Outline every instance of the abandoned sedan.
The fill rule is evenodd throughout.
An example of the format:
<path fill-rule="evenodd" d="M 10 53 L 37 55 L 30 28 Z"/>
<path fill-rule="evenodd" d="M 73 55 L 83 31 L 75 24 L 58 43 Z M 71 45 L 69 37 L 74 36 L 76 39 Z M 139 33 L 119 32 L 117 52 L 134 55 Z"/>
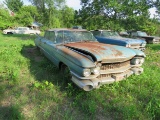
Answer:
<path fill-rule="evenodd" d="M 126 47 L 140 50 L 144 51 L 145 50 L 146 42 L 145 40 L 140 39 L 136 39 L 121 37 L 117 32 L 109 30 L 93 30 L 95 31 L 91 31 L 95 37 L 96 37 L 99 42 L 109 44 L 117 45 Z"/>
<path fill-rule="evenodd" d="M 127 77 L 133 74 L 139 75 L 143 72 L 143 68 L 140 66 L 143 64 L 145 55 L 143 52 L 135 49 L 130 49 L 125 47 L 99 43 L 95 38 L 91 32 L 85 30 L 75 29 L 52 29 L 46 31 L 44 37 L 38 36 L 35 40 L 35 44 L 55 65 L 63 71 L 64 76 L 71 76 L 66 78 L 66 80 L 70 78 L 76 85 L 86 91 L 90 91 L 91 90 L 99 87 L 104 84 L 109 84 L 118 81 L 122 80 Z"/>
<path fill-rule="evenodd" d="M 146 32 L 138 31 L 128 31 L 128 33 L 129 33 L 131 37 L 135 38 L 139 38 L 143 39 L 149 44 L 159 44 L 160 42 L 160 37 L 155 36 L 151 36 L 147 35 L 147 33 Z"/>

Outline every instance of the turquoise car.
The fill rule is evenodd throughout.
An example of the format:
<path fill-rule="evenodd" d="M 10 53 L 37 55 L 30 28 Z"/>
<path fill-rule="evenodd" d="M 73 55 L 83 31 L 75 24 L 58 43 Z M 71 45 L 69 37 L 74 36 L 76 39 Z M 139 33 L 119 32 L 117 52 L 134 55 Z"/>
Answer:
<path fill-rule="evenodd" d="M 102 85 L 111 83 L 123 80 L 133 74 L 138 75 L 142 73 L 143 71 L 142 65 L 144 61 L 145 55 L 143 52 L 135 49 L 130 49 L 125 47 L 107 44 L 99 43 L 96 39 L 91 32 L 81 29 L 62 29 L 58 28 L 60 29 L 56 29 L 46 30 L 44 37 L 38 36 L 35 40 L 35 45 L 43 52 L 45 56 L 49 59 L 61 70 L 64 75 L 64 80 L 71 79 L 77 86 L 86 91 L 90 91 L 90 90 L 98 88 Z"/>

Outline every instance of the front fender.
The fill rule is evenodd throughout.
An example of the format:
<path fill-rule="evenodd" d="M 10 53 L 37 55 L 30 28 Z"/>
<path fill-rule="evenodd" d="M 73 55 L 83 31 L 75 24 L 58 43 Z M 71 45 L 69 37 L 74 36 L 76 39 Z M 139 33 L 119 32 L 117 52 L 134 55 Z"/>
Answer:
<path fill-rule="evenodd" d="M 136 54 L 136 56 L 145 57 L 146 57 L 145 53 L 137 49 L 132 49 Z"/>

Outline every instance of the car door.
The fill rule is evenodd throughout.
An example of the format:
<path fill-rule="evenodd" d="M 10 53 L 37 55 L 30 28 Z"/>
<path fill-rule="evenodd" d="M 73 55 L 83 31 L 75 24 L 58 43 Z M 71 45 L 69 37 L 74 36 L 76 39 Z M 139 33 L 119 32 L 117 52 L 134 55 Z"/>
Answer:
<path fill-rule="evenodd" d="M 41 45 L 46 56 L 56 65 L 58 65 L 59 62 L 58 57 L 56 57 L 57 52 L 56 45 L 55 32 L 53 31 L 47 31 L 45 35 L 44 39 L 41 40 Z"/>

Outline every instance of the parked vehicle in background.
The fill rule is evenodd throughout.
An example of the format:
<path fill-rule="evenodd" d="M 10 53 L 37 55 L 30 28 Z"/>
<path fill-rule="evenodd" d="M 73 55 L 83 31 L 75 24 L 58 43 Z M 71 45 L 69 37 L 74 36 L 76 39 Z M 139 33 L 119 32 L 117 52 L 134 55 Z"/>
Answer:
<path fill-rule="evenodd" d="M 3 34 L 40 34 L 41 33 L 40 30 L 36 30 L 26 27 L 18 27 L 14 29 L 9 29 L 3 30 Z"/>
<path fill-rule="evenodd" d="M 99 87 L 104 84 L 109 84 L 115 82 L 120 81 L 129 76 L 133 74 L 139 75 L 143 72 L 143 68 L 140 66 L 144 63 L 145 54 L 141 51 L 134 49 L 130 49 L 125 47 L 106 44 L 99 43 L 95 38 L 91 32 L 85 30 L 75 29 L 52 29 L 46 31 L 44 37 L 38 36 L 35 40 L 35 44 L 44 54 L 48 58 L 59 68 L 63 71 L 64 80 L 71 79 L 76 85 L 86 91 L 90 91 L 91 90 Z"/>
<path fill-rule="evenodd" d="M 160 43 L 160 37 L 152 36 L 148 36 L 146 32 L 138 31 L 128 31 L 128 32 L 132 38 L 141 38 L 145 40 L 148 44 L 153 44 Z"/>
<path fill-rule="evenodd" d="M 102 43 L 109 44 L 117 45 L 126 47 L 140 50 L 144 51 L 145 50 L 146 42 L 145 40 L 137 39 L 125 38 L 120 36 L 117 32 L 109 30 L 94 30 L 92 31 L 91 31 L 98 41 Z"/>
<path fill-rule="evenodd" d="M 123 37 L 128 37 L 129 35 L 126 31 L 122 31 L 118 33 L 120 34 L 119 35 Z"/>

